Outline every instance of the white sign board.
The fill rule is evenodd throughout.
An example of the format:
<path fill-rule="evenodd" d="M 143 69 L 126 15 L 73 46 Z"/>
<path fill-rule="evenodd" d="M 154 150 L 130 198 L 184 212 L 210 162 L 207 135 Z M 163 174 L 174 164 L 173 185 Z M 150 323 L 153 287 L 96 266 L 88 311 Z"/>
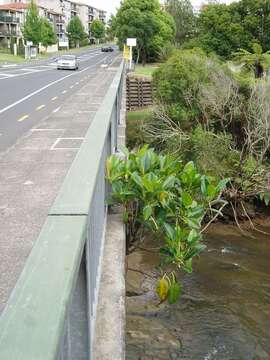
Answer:
<path fill-rule="evenodd" d="M 69 42 L 67 41 L 59 41 L 59 47 L 69 47 Z"/>
<path fill-rule="evenodd" d="M 28 46 L 33 46 L 33 42 L 31 41 L 27 41 L 26 44 Z"/>
<path fill-rule="evenodd" d="M 127 46 L 134 47 L 136 47 L 137 43 L 136 38 L 128 38 L 127 41 Z"/>

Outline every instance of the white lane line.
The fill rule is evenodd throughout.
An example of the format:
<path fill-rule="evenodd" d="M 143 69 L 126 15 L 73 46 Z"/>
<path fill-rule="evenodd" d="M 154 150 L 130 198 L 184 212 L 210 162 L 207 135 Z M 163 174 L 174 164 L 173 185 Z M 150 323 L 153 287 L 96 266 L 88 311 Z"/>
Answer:
<path fill-rule="evenodd" d="M 21 122 L 29 118 L 29 115 L 25 115 L 21 117 L 16 121 Z"/>
<path fill-rule="evenodd" d="M 32 132 L 36 132 L 51 131 L 63 131 L 66 129 L 61 129 L 55 128 L 57 129 L 51 128 L 46 128 L 48 129 L 40 128 L 34 128 L 29 130 Z"/>
<path fill-rule="evenodd" d="M 61 106 L 60 106 L 52 111 L 54 112 L 52 113 L 57 113 L 61 108 Z"/>
<path fill-rule="evenodd" d="M 0 73 L 0 76 L 5 76 L 3 77 L 8 78 L 16 76 L 17 75 L 3 73 Z"/>
<path fill-rule="evenodd" d="M 19 69 L 23 71 L 28 71 L 29 73 L 33 73 L 45 71 L 47 70 L 43 70 L 32 68 L 21 68 L 23 69 Z"/>
<path fill-rule="evenodd" d="M 42 110 L 45 106 L 44 104 L 41 105 L 36 108 L 37 112 L 38 111 Z"/>
<path fill-rule="evenodd" d="M 71 89 L 75 86 L 71 85 L 70 88 Z"/>
<path fill-rule="evenodd" d="M 43 91 L 52 86 L 60 82 L 61 82 L 67 78 L 77 75 L 86 71 L 90 69 L 91 68 L 96 67 L 98 64 L 104 60 L 103 58 L 102 60 L 94 64 L 87 67 L 86 68 L 75 73 L 70 74 L 63 77 L 50 83 L 35 91 L 26 96 L 19 100 L 15 102 L 0 110 L 0 114 L 1 114 L 9 110 L 19 104 L 27 100 Z"/>
<path fill-rule="evenodd" d="M 67 90 L 63 90 L 65 91 L 62 91 L 62 95 L 63 94 L 67 93 Z"/>

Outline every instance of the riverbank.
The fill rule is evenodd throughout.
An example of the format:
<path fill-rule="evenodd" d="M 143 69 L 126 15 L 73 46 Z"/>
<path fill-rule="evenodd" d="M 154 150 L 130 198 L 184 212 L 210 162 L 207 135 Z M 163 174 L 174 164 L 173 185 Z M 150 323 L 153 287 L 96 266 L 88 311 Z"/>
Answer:
<path fill-rule="evenodd" d="M 183 359 L 222 360 L 235 359 L 252 360 L 256 359 L 265 360 L 270 359 L 270 336 L 269 332 L 270 314 L 270 239 L 269 235 L 263 234 L 255 231 L 251 233 L 252 237 L 245 237 L 235 225 L 216 224 L 210 227 L 204 239 L 208 249 L 195 261 L 193 274 L 181 274 L 180 278 L 183 285 L 183 292 L 179 301 L 174 305 L 160 304 L 155 294 L 156 276 L 156 267 L 160 261 L 159 254 L 152 249 L 158 246 L 154 241 L 150 241 L 142 246 L 151 250 L 139 249 L 127 257 L 127 268 L 132 269 L 127 272 L 127 360 L 166 359 Z M 261 231 L 270 232 L 270 218 L 260 218 L 255 220 Z"/>

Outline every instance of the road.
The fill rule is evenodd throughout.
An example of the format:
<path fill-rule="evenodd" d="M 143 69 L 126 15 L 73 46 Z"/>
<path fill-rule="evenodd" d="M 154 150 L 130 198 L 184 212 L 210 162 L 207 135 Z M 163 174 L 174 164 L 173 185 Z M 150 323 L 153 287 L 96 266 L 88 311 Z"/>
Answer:
<path fill-rule="evenodd" d="M 98 49 L 92 49 L 79 56 L 80 67 L 79 71 L 57 71 L 54 61 L 40 62 L 26 66 L 18 66 L 14 68 L 0 68 L 0 222 L 0 315 L 4 308 L 38 236 L 67 173 L 88 131 L 91 131 L 91 124 L 118 70 L 121 60 L 116 51 L 112 53 L 103 53 Z"/>
<path fill-rule="evenodd" d="M 80 66 L 78 71 L 57 70 L 55 60 L 42 61 L 31 65 L 22 65 L 12 68 L 0 68 L 0 152 L 3 152 L 16 143 L 19 138 L 34 126 L 54 112 L 58 111 L 67 97 L 76 92 L 88 82 L 90 81 L 96 69 L 104 65 L 109 66 L 114 60 L 116 56 L 116 52 L 112 53 L 102 53 L 99 48 L 95 48 L 83 53 L 78 56 Z"/>

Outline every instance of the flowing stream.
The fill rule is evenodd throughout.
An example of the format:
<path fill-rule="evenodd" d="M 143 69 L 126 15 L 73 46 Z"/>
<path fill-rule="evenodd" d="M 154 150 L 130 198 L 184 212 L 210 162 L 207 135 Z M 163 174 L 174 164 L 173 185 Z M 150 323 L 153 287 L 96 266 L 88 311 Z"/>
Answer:
<path fill-rule="evenodd" d="M 182 281 L 184 289 L 181 298 L 177 304 L 170 306 L 166 304 L 158 305 L 150 279 L 139 273 L 128 272 L 127 323 L 127 360 L 185 359 L 192 360 L 270 360 L 270 236 L 253 232 L 254 238 L 245 237 L 233 226 L 216 225 L 206 237 L 207 249 L 195 263 L 193 274 L 183 276 Z M 136 267 L 149 273 L 154 269 L 154 265 L 157 261 L 154 255 L 148 252 L 140 251 L 129 258 L 129 266 Z"/>

